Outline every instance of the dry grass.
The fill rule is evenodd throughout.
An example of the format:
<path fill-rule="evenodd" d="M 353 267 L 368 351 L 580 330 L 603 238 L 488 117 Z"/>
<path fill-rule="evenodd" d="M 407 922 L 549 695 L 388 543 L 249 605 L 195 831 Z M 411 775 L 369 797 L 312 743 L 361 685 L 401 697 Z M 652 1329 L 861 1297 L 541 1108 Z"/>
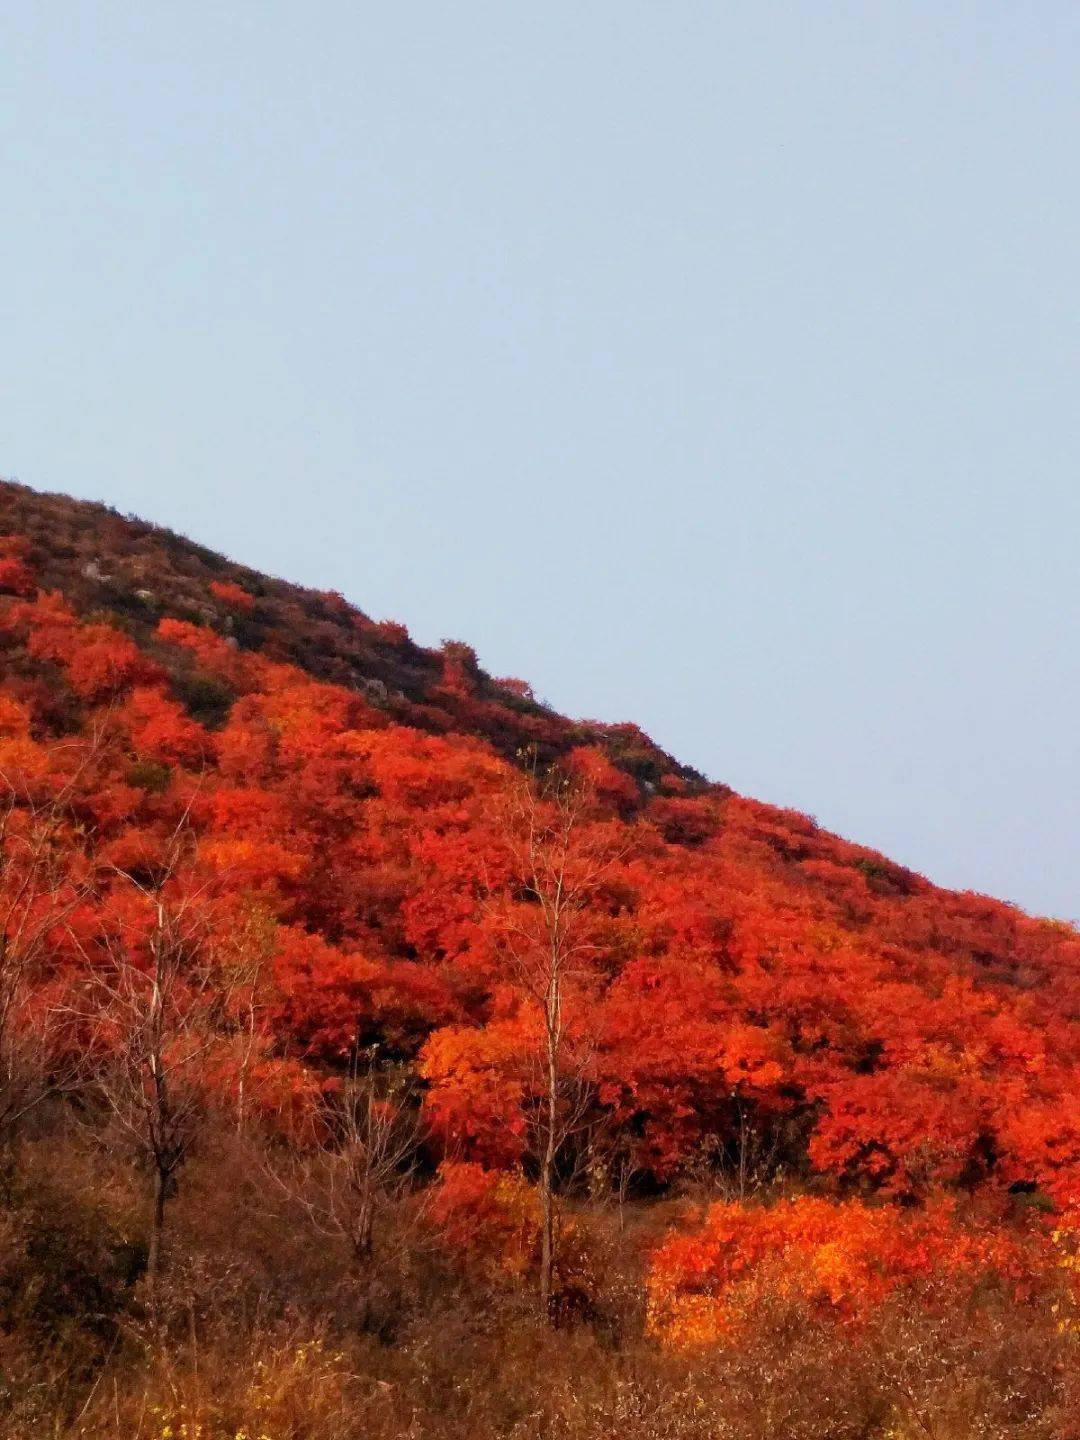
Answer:
<path fill-rule="evenodd" d="M 25 1145 L 8 1175 L 0 1221 L 0 1436 L 15 1440 L 426 1440 L 909 1440 L 1080 1440 L 1080 1347 L 1074 1335 L 1060 1333 L 1051 1313 L 988 1294 L 964 1307 L 941 1294 L 899 1296 L 866 1330 L 842 1333 L 790 1308 L 763 1301 L 740 1347 L 686 1357 L 663 1354 L 643 1338 L 634 1231 L 652 1223 L 645 1214 L 625 1228 L 601 1211 L 581 1218 L 592 1264 L 593 1309 L 587 1318 L 555 1331 L 540 1323 L 527 1297 L 471 1285 L 401 1214 L 379 1235 L 376 1263 L 365 1277 L 350 1273 L 346 1254 L 304 1228 L 304 1210 L 267 1186 L 263 1156 L 223 1130 L 189 1166 L 171 1211 L 166 1293 L 158 1314 L 148 1315 L 138 1277 L 145 1205 L 139 1177 L 116 1164 L 92 1134 L 47 1135 Z"/>

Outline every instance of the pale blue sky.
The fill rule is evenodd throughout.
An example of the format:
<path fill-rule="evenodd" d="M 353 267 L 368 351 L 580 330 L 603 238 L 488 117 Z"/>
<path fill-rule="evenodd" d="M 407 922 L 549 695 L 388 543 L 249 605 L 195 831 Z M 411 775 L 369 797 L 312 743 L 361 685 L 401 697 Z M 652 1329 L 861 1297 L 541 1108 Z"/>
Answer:
<path fill-rule="evenodd" d="M 0 12 L 0 472 L 163 521 L 254 566 L 347 595 L 372 614 L 403 619 L 421 642 L 467 638 L 492 672 L 525 676 L 560 710 L 612 720 L 635 719 L 684 760 L 752 795 L 796 807 L 948 884 L 985 890 L 1053 914 L 1080 915 L 1080 647 L 1080 5 L 1070 3 L 607 0 L 603 3 L 286 3 L 8 0 Z"/>

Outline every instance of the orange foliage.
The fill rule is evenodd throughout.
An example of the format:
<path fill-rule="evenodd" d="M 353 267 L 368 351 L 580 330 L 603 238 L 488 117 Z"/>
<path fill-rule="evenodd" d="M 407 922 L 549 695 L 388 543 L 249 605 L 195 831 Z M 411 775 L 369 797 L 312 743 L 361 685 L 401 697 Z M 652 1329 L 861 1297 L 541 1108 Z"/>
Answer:
<path fill-rule="evenodd" d="M 864 1319 L 899 1287 L 932 1277 L 967 1286 L 992 1275 L 1018 1286 L 1029 1280 L 1029 1259 L 1020 1243 L 996 1227 L 959 1225 L 951 1206 L 939 1203 L 913 1215 L 888 1206 L 876 1207 L 853 1201 L 842 1204 L 804 1195 L 764 1209 L 725 1203 L 713 1204 L 699 1228 L 667 1237 L 650 1256 L 648 1295 L 650 1330 L 671 1347 L 705 1346 L 737 1330 L 742 1313 L 763 1290 L 804 1304 L 821 1320 L 854 1324 Z"/>

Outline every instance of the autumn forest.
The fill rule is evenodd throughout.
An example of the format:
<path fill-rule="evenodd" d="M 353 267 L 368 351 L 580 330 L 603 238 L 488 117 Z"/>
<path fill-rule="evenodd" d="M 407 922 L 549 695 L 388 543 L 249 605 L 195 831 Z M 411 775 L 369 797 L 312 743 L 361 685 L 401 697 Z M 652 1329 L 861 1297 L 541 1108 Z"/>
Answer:
<path fill-rule="evenodd" d="M 796 813 L 743 797 L 681 765 L 632 725 L 572 721 L 548 709 L 522 680 L 488 676 L 464 641 L 423 650 L 400 624 L 372 620 L 341 598 L 268 578 L 129 516 L 7 483 L 0 490 L 0 1426 L 4 1435 L 163 1440 L 345 1440 L 349 1437 L 853 1437 L 1080 1437 L 1080 933 L 984 896 L 950 892 Z"/>

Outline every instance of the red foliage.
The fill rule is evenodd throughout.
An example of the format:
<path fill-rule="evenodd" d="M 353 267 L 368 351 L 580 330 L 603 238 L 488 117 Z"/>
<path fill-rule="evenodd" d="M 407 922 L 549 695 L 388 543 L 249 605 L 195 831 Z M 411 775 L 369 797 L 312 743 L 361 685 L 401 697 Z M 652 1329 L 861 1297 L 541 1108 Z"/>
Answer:
<path fill-rule="evenodd" d="M 203 728 L 191 720 L 180 705 L 158 688 L 140 687 L 131 692 L 118 712 L 120 722 L 127 727 L 132 747 L 138 757 L 157 761 L 196 764 L 207 751 L 207 737 Z"/>
<path fill-rule="evenodd" d="M 214 631 L 187 621 L 165 618 L 157 627 L 156 635 L 164 643 L 186 649 L 201 662 L 209 673 L 232 678 L 239 666 L 234 646 Z"/>
<path fill-rule="evenodd" d="M 535 1190 L 517 1173 L 486 1169 L 479 1164 L 464 1162 L 444 1162 L 439 1170 L 429 1218 L 446 1245 L 466 1267 L 522 1276 L 534 1262 L 540 1230 L 540 1209 Z"/>
<path fill-rule="evenodd" d="M 214 598 L 232 609 L 245 613 L 250 613 L 254 608 L 255 602 L 254 597 L 233 581 L 212 581 L 208 587 Z"/>
<path fill-rule="evenodd" d="M 0 592 L 10 595 L 25 597 L 33 596 L 36 587 L 36 583 L 33 572 L 27 561 L 28 544 L 22 536 L 0 536 Z"/>
<path fill-rule="evenodd" d="M 283 1060 L 338 1067 L 359 1043 L 417 1063 L 435 1146 L 481 1170 L 446 1171 L 458 1189 L 499 1187 L 494 1167 L 516 1173 L 537 1099 L 537 998 L 506 973 L 506 934 L 533 935 L 537 908 L 515 868 L 498 810 L 519 750 L 575 779 L 589 797 L 576 865 L 602 850 L 612 857 L 581 918 L 565 1024 L 581 1091 L 582 1133 L 615 1137 L 638 1174 L 663 1185 L 711 1155 L 729 1156 L 747 1116 L 788 1166 L 816 1173 L 816 1183 L 923 1204 L 933 1192 L 1039 1190 L 1045 1203 L 1080 1202 L 1080 937 L 1072 926 L 1032 919 L 999 901 L 942 891 L 882 857 L 824 832 L 806 817 L 735 796 L 677 769 L 635 726 L 578 725 L 538 708 L 520 682 L 492 682 L 460 643 L 434 655 L 411 644 L 403 627 L 369 622 L 339 599 L 258 581 L 263 650 L 247 650 L 190 615 L 214 616 L 205 595 L 241 613 L 254 603 L 237 579 L 211 578 L 198 559 L 140 531 L 157 571 L 123 553 L 103 554 L 112 590 L 130 601 L 103 618 L 101 572 L 74 562 L 104 547 L 73 523 L 57 537 L 42 526 L 61 523 L 47 502 L 20 513 L 34 541 L 0 539 L 0 629 L 6 664 L 0 684 L 0 769 L 23 809 L 63 790 L 73 821 L 56 839 L 58 867 L 96 866 L 97 894 L 73 911 L 60 959 L 99 954 L 117 918 L 116 873 L 153 884 L 178 823 L 190 825 L 220 949 L 238 904 L 256 906 L 273 929 L 260 1013 L 258 1087 L 279 1095 Z M 837 1211 L 803 1207 L 744 1222 L 719 1211 L 712 1225 L 749 1254 L 759 1235 L 817 1275 Z M 866 1245 L 885 1275 L 907 1275 L 890 1246 L 896 1233 L 953 1265 L 953 1228 L 919 1232 L 869 1207 L 848 1209 L 839 1248 Z M 170 599 L 147 613 L 145 593 Z"/>

